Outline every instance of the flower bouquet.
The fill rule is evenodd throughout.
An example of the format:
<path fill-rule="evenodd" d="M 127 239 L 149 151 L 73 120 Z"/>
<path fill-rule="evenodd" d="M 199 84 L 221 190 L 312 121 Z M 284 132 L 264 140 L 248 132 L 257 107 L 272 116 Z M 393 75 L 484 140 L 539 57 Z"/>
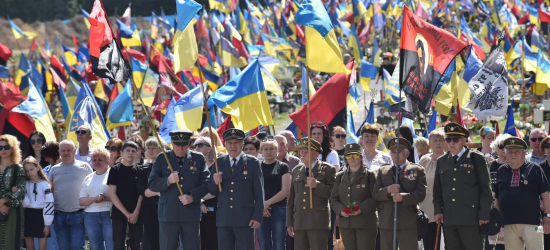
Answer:
<path fill-rule="evenodd" d="M 355 202 L 348 202 L 348 204 L 344 208 L 343 210 L 346 215 L 351 215 L 360 209 L 359 205 Z"/>

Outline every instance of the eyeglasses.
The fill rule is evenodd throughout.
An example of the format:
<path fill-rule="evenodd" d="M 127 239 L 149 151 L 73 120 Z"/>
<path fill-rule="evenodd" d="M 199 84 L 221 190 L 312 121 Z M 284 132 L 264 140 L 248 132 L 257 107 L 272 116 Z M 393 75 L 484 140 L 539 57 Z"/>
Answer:
<path fill-rule="evenodd" d="M 541 141 L 545 138 L 542 137 L 537 137 L 539 138 L 531 138 L 530 141 L 533 142 L 537 142 L 538 139 L 539 143 Z"/>
<path fill-rule="evenodd" d="M 0 146 L 0 151 L 4 150 L 8 151 L 6 150 L 10 150 L 11 146 L 10 145 L 6 145 L 4 146 Z"/>
<path fill-rule="evenodd" d="M 194 148 L 201 148 L 205 146 L 210 147 L 208 144 L 202 143 L 198 143 L 194 145 Z"/>
<path fill-rule="evenodd" d="M 32 145 L 37 144 L 42 144 L 43 143 L 43 139 L 38 139 L 34 140 L 30 140 L 30 142 Z"/>
<path fill-rule="evenodd" d="M 346 159 L 350 159 L 352 158 L 357 159 L 361 158 L 361 155 L 357 154 L 349 154 L 345 156 Z"/>
<path fill-rule="evenodd" d="M 335 134 L 334 136 L 336 137 L 334 138 L 341 139 L 339 138 L 344 139 L 346 138 L 346 134 Z"/>
<path fill-rule="evenodd" d="M 444 140 L 448 143 L 455 142 L 453 143 L 458 143 L 461 138 L 457 137 L 449 137 Z"/>
<path fill-rule="evenodd" d="M 311 123 L 311 127 L 316 128 L 321 128 L 326 127 L 326 124 L 322 122 L 313 122 L 315 123 Z"/>
<path fill-rule="evenodd" d="M 106 149 L 112 152 L 113 152 L 117 151 L 117 147 L 115 146 L 105 146 L 105 150 Z"/>
<path fill-rule="evenodd" d="M 79 130 L 75 131 L 75 134 L 78 135 L 86 135 L 87 133 L 87 131 L 85 130 Z"/>
<path fill-rule="evenodd" d="M 498 146 L 499 149 L 503 149 L 506 147 L 502 144 L 501 144 L 499 145 Z"/>

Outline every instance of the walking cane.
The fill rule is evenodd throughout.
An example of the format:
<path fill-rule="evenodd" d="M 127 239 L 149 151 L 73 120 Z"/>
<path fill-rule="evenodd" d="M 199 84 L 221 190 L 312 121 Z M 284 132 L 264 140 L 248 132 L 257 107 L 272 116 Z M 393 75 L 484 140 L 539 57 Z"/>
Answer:
<path fill-rule="evenodd" d="M 440 230 L 441 224 L 438 224 L 436 235 L 435 247 L 434 250 L 438 250 L 438 247 L 440 235 Z"/>
<path fill-rule="evenodd" d="M 498 243 L 499 236 L 500 234 L 500 230 L 498 234 L 497 232 L 497 237 L 496 237 L 494 245 L 493 250 L 495 250 Z"/>

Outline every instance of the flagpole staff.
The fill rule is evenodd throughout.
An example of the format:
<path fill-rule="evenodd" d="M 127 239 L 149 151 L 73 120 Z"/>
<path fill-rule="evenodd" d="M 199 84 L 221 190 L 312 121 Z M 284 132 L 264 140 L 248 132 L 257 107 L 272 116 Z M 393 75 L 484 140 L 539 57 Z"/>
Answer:
<path fill-rule="evenodd" d="M 310 111 L 310 99 L 309 78 L 309 69 L 306 65 L 306 78 L 307 82 L 301 84 L 307 84 L 307 95 L 307 116 L 308 136 L 308 162 L 310 165 L 305 167 L 310 167 L 309 176 L 309 177 L 313 177 L 313 170 L 311 166 L 311 130 Z M 313 204 L 312 189 L 310 186 L 309 191 L 310 205 L 310 209 L 313 209 Z"/>
<path fill-rule="evenodd" d="M 397 229 L 396 231 L 397 225 L 397 213 L 398 203 L 394 201 L 394 213 L 393 234 L 393 250 L 397 250 Z M 396 183 L 394 184 L 399 184 L 398 168 L 401 167 L 397 164 L 399 164 L 399 153 L 401 149 L 399 148 L 400 146 L 400 140 L 397 140 L 397 153 L 395 165 L 395 179 Z M 402 91 L 400 87 L 399 94 L 399 102 L 398 106 L 399 108 L 398 110 L 400 114 L 400 118 L 398 122 L 398 127 L 396 133 L 396 137 L 399 138 L 399 133 L 402 120 L 402 116 L 403 116 L 401 108 L 402 96 Z"/>
<path fill-rule="evenodd" d="M 206 108 L 207 114 L 206 114 L 208 125 L 209 130 L 209 134 L 212 144 L 212 148 L 214 156 L 214 160 L 216 171 L 216 173 L 219 173 L 219 169 L 217 160 L 217 156 L 216 147 L 213 143 L 214 141 L 211 123 L 209 114 L 208 112 L 206 94 L 206 90 L 203 85 L 203 73 L 200 67 L 198 59 L 195 63 L 195 64 L 199 71 L 200 81 L 201 91 L 203 94 L 203 104 Z M 219 183 L 218 182 L 219 192 L 223 192 L 222 191 L 221 183 Z"/>
<path fill-rule="evenodd" d="M 137 94 L 142 106 L 146 113 L 150 126 L 151 129 L 153 130 L 157 140 L 158 140 L 159 144 L 163 143 L 162 142 L 158 133 L 153 124 L 152 119 L 151 120 L 152 115 L 147 107 L 146 107 L 137 87 L 133 78 L 133 74 L 129 74 L 131 75 L 130 80 L 134 90 Z M 164 145 L 160 145 L 162 146 L 160 147 L 168 165 L 168 167 L 171 173 L 174 173 L 174 171 L 167 154 L 164 148 Z M 184 194 L 180 186 L 176 184 L 177 189 L 178 188 L 180 195 L 184 195 Z M 129 59 L 130 58 L 127 51 L 126 50 L 126 55 Z M 126 60 L 124 58 L 124 60 L 127 66 L 128 65 Z M 130 68 L 131 70 L 131 67 L 127 67 Z"/>

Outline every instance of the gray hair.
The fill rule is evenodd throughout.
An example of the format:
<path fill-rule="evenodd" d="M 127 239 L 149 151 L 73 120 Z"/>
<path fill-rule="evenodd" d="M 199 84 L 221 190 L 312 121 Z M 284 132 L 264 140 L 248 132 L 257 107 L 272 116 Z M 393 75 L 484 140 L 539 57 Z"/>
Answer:
<path fill-rule="evenodd" d="M 495 139 L 490 145 L 491 148 L 493 152 L 496 152 L 498 148 L 499 145 L 503 144 L 506 139 L 510 137 L 513 137 L 509 134 L 499 134 Z"/>
<path fill-rule="evenodd" d="M 288 143 L 285 136 L 281 135 L 277 135 L 273 137 L 275 138 L 273 139 L 275 139 L 279 138 L 283 140 L 284 144 L 287 145 Z"/>
<path fill-rule="evenodd" d="M 540 133 L 544 135 L 543 137 L 547 137 L 548 135 L 546 131 L 540 128 L 536 128 L 532 130 L 529 136 L 530 140 L 531 139 L 531 135 L 535 134 L 536 133 Z"/>
<path fill-rule="evenodd" d="M 428 140 L 423 137 L 418 137 L 413 144 L 413 147 L 417 148 L 420 147 L 426 147 L 430 146 L 428 144 Z"/>
<path fill-rule="evenodd" d="M 59 148 L 60 147 L 63 145 L 69 145 L 73 148 L 71 149 L 76 149 L 76 147 L 73 141 L 68 139 L 64 139 L 66 140 L 62 140 L 59 144 Z"/>

